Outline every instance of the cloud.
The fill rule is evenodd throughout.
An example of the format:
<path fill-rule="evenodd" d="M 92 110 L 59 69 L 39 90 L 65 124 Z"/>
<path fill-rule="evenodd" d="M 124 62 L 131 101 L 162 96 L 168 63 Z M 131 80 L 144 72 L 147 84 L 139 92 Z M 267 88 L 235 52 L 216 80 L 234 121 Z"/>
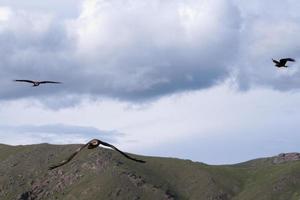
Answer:
<path fill-rule="evenodd" d="M 300 31 L 300 3 L 296 0 L 264 0 L 243 1 L 239 0 L 163 0 L 142 1 L 136 0 L 83 0 L 79 12 L 76 5 L 68 0 L 71 6 L 64 10 L 64 6 L 56 1 L 44 3 L 20 3 L 16 0 L 0 2 L 0 105 L 0 113 L 1 123 L 7 126 L 0 126 L 1 143 L 24 144 L 45 142 L 56 143 L 83 143 L 90 139 L 99 137 L 114 141 L 120 138 L 120 148 L 131 152 L 184 157 L 212 163 L 235 162 L 242 159 L 276 154 L 285 151 L 296 150 L 298 138 L 294 133 L 299 129 L 298 122 L 300 117 L 295 109 L 300 99 L 299 93 L 285 92 L 298 89 L 300 84 L 298 62 L 294 63 L 287 69 L 275 69 L 270 58 L 291 57 L 300 60 L 300 41 L 298 36 Z M 53 80 L 64 82 L 60 85 L 44 85 L 34 88 L 28 85 L 11 81 L 20 78 Z M 243 92 L 234 91 L 225 83 L 228 79 Z M 128 133 L 121 136 L 118 131 Z M 153 140 L 154 136 L 159 136 L 159 140 Z M 159 97 L 158 101 L 148 102 Z M 217 146 L 208 154 L 210 148 Z M 55 11 L 59 6 L 59 14 Z M 189 146 L 185 151 L 184 145 Z"/>
<path fill-rule="evenodd" d="M 109 1 L 92 0 L 83 2 L 82 9 L 79 16 L 73 19 L 60 19 L 52 14 L 28 12 L 11 8 L 12 16 L 0 23 L 0 43 L 3 48 L 0 52 L 1 85 L 0 93 L 1 99 L 9 99 L 35 97 L 52 97 L 62 99 L 66 95 L 76 96 L 87 95 L 94 97 L 107 97 L 133 101 L 142 101 L 181 91 L 203 89 L 214 85 L 225 80 L 229 73 L 228 64 L 236 53 L 238 47 L 234 42 L 239 30 L 239 14 L 236 8 L 231 3 L 224 0 L 212 1 L 161 1 L 157 0 L 144 2 L 138 1 Z M 12 83 L 13 78 L 47 79 L 60 80 L 65 83 L 60 86 L 44 86 L 40 88 L 31 88 L 24 85 Z"/>
<path fill-rule="evenodd" d="M 300 114 L 297 109 L 300 99 L 300 93 L 290 92 L 284 92 L 267 89 L 254 89 L 244 92 L 232 91 L 229 85 L 220 85 L 211 89 L 171 95 L 163 97 L 156 101 L 142 105 L 108 99 L 100 101 L 92 101 L 87 99 L 77 106 L 58 110 L 52 110 L 39 106 L 34 105 L 26 100 L 20 100 L 10 101 L 0 106 L 0 116 L 2 127 L 7 126 L 13 127 L 20 126 L 19 131 L 8 130 L 3 128 L 0 134 L 1 143 L 18 144 L 26 144 L 46 142 L 51 143 L 83 143 L 93 138 L 97 138 L 109 141 L 105 138 L 113 139 L 113 143 L 125 151 L 143 155 L 176 157 L 215 164 L 233 163 L 264 156 L 271 156 L 283 152 L 296 151 L 300 144 L 300 139 L 298 135 Z M 64 126 L 58 126 L 57 131 L 52 128 L 22 128 L 29 125 L 46 126 L 48 123 L 52 126 L 57 124 L 74 125 L 74 133 L 65 130 Z M 108 130 L 114 130 L 118 133 L 127 133 L 122 135 L 117 134 L 110 137 L 103 135 Z M 81 131 L 81 127 L 94 127 L 99 130 L 99 134 L 89 129 Z"/>
<path fill-rule="evenodd" d="M 11 14 L 11 10 L 7 7 L 0 7 L 0 21 L 5 21 L 9 19 L 7 18 L 9 18 Z"/>
<path fill-rule="evenodd" d="M 57 17 L 70 18 L 75 17 L 78 15 L 80 3 L 83 1 L 81 0 L 70 0 L 58 1 L 60 0 L 46 1 L 29 0 L 25 1 L 15 0 L 1 0 L 0 5 L 0 6 L 4 6 L 13 7 L 14 9 L 21 10 L 26 10 L 26 12 L 50 13 L 59 16 Z"/>
<path fill-rule="evenodd" d="M 236 80 L 237 88 L 242 90 L 261 86 L 281 90 L 299 89 L 300 82 L 297 64 L 293 64 L 289 70 L 279 70 L 273 67 L 271 58 L 290 57 L 300 59 L 300 41 L 298 37 L 300 30 L 300 15 L 298 10 L 300 6 L 297 0 L 288 0 L 283 6 L 281 1 L 275 0 L 245 2 L 240 0 L 218 0 L 210 1 L 184 0 L 149 1 L 127 0 L 85 0 L 68 9 L 77 10 L 81 4 L 79 11 L 67 16 L 52 12 L 59 5 L 52 3 L 48 12 L 42 5 L 38 6 L 45 12 L 19 5 L 6 3 L 0 9 L 0 71 L 0 99 L 7 100 L 24 98 L 37 99 L 49 107 L 54 109 L 77 105 L 85 97 L 96 98 L 111 98 L 134 102 L 144 102 L 179 92 L 206 89 L 221 83 L 228 79 Z M 12 82 L 12 80 L 17 78 L 63 80 L 63 85 L 44 85 L 38 88 L 33 88 L 26 85 Z"/>
<path fill-rule="evenodd" d="M 300 31 L 300 15 L 298 11 L 300 5 L 298 1 L 294 0 L 289 0 L 283 4 L 282 1 L 277 0 L 273 1 L 258 1 L 256 0 L 248 2 L 237 0 L 235 5 L 238 5 L 242 18 L 241 32 L 239 42 L 240 48 L 239 53 L 235 62 L 235 70 L 239 72 L 236 77 L 238 85 L 241 89 L 248 89 L 252 87 L 268 87 L 273 89 L 286 91 L 289 90 L 299 89 L 300 82 L 299 75 L 299 67 L 297 63 L 288 63 L 291 67 L 287 70 L 278 69 L 274 68 L 270 58 L 280 59 L 278 58 L 291 57 L 300 60 L 300 40 L 298 36 Z"/>
<path fill-rule="evenodd" d="M 258 132 L 252 131 L 243 131 L 242 135 L 238 135 L 229 133 L 217 137 L 213 136 L 205 138 L 197 136 L 187 138 L 183 138 L 179 141 L 174 141 L 171 143 L 166 143 L 163 145 L 155 145 L 150 148 L 143 148 L 144 154 L 155 156 L 175 157 L 185 159 L 190 159 L 194 161 L 198 161 L 210 164 L 233 164 L 243 162 L 254 159 L 264 157 L 271 157 L 284 152 L 299 152 L 299 136 L 293 132 L 285 132 L 282 130 L 273 130 L 272 132 L 259 134 L 259 136 L 253 136 Z M 263 130 L 255 130 L 259 132 Z"/>
<path fill-rule="evenodd" d="M 90 75 L 90 82 L 95 82 L 100 78 L 101 86 L 91 88 L 91 92 L 95 94 L 104 94 L 114 97 L 132 100 L 145 99 L 185 90 L 192 90 L 210 87 L 225 79 L 228 74 L 227 64 L 235 53 L 236 47 L 233 42 L 238 31 L 238 13 L 232 5 L 226 1 L 183 1 L 151 1 L 146 2 L 136 1 L 85 1 L 81 15 L 69 25 L 75 30 L 75 36 L 77 43 L 77 55 L 85 66 L 90 66 L 86 70 Z"/>
<path fill-rule="evenodd" d="M 66 71 L 70 70 L 70 63 L 65 67 L 60 67 L 66 63 L 65 54 L 71 47 L 71 43 L 66 35 L 63 24 L 56 22 L 56 18 L 54 16 L 46 14 L 31 13 L 23 11 L 16 11 L 5 6 L 0 12 L 9 14 L 4 20 L 0 21 L 0 43 L 1 47 L 0 52 L 0 57 L 1 61 L 0 68 L 1 71 L 0 80 L 1 87 L 0 92 L 1 99 L 13 99 L 27 97 L 53 95 L 55 91 L 55 87 L 47 87 L 46 90 L 33 90 L 33 88 L 24 86 L 15 83 L 11 80 L 22 78 L 27 79 L 62 79 L 61 73 L 66 74 Z M 64 91 L 59 91 L 60 93 Z"/>
<path fill-rule="evenodd" d="M 116 142 L 117 138 L 123 136 L 124 134 L 114 130 L 108 131 L 104 131 L 93 127 L 81 126 L 76 126 L 60 124 L 49 124 L 45 125 L 31 125 L 9 126 L 0 126 L 0 135 L 2 139 L 1 143 L 14 144 L 24 144 L 41 143 L 43 142 L 60 144 L 65 143 L 85 143 L 90 140 L 95 138 L 99 138 L 104 141 L 111 142 Z"/>

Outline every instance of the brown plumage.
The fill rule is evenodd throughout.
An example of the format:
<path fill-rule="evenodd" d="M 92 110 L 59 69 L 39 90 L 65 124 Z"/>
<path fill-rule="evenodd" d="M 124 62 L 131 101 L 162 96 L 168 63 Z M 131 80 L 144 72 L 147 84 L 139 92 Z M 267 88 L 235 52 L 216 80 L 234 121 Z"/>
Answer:
<path fill-rule="evenodd" d="M 64 165 L 71 161 L 80 151 L 86 147 L 89 149 L 92 149 L 98 147 L 99 145 L 103 145 L 104 146 L 109 147 L 117 151 L 121 154 L 128 159 L 138 162 L 143 163 L 145 163 L 145 161 L 141 160 L 131 157 L 125 153 L 121 151 L 114 146 L 108 143 L 101 141 L 97 139 L 93 139 L 84 145 L 79 148 L 72 154 L 66 159 L 60 162 L 59 164 L 49 167 L 49 170 L 51 170 Z"/>
<path fill-rule="evenodd" d="M 50 81 L 37 81 L 22 79 L 18 79 L 20 80 L 15 80 L 13 81 L 19 82 L 23 82 L 32 83 L 33 85 L 33 87 L 39 86 L 41 84 L 51 83 L 52 84 L 59 84 L 62 82 Z"/>
<path fill-rule="evenodd" d="M 293 62 L 295 62 L 295 59 L 291 58 L 282 58 L 284 59 L 280 59 L 279 61 L 272 59 L 272 60 L 275 64 L 275 66 L 279 68 L 282 67 L 286 67 L 287 69 L 288 65 L 287 67 L 286 64 L 288 61 Z"/>

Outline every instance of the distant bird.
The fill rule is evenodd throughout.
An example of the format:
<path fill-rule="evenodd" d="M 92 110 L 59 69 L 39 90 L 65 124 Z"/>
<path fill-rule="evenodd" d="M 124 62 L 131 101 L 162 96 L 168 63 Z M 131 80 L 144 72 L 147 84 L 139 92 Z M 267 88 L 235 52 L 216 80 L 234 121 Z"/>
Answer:
<path fill-rule="evenodd" d="M 54 84 L 59 84 L 62 82 L 50 81 L 40 81 L 26 80 L 15 80 L 13 81 L 19 82 L 23 82 L 32 83 L 33 85 L 33 87 L 39 86 L 41 84 L 51 83 Z"/>
<path fill-rule="evenodd" d="M 295 62 L 295 59 L 289 58 L 282 58 L 284 59 L 280 59 L 279 61 L 272 59 L 272 60 L 275 64 L 275 66 L 279 68 L 282 67 L 286 67 L 287 69 L 288 65 L 287 67 L 286 64 L 288 61 Z"/>
<path fill-rule="evenodd" d="M 49 170 L 51 170 L 64 165 L 72 160 L 80 151 L 86 147 L 89 149 L 92 149 L 98 147 L 100 145 L 106 146 L 111 148 L 117 151 L 127 158 L 137 162 L 144 163 L 145 163 L 145 161 L 136 159 L 137 158 L 133 158 L 121 151 L 114 146 L 105 142 L 101 141 L 97 139 L 94 139 L 90 141 L 76 150 L 73 154 L 66 159 L 60 162 L 59 164 L 49 167 Z"/>

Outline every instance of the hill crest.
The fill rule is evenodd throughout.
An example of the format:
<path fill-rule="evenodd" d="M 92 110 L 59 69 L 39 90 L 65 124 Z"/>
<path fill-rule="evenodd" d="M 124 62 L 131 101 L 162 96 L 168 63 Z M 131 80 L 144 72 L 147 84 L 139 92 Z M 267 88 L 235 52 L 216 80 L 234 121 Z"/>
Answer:
<path fill-rule="evenodd" d="M 282 154 L 272 157 L 252 160 L 247 162 L 231 165 L 213 165 L 171 158 L 160 158 L 133 155 L 148 162 L 144 164 L 133 162 L 124 158 L 112 150 L 100 148 L 90 150 L 85 149 L 69 163 L 52 171 L 47 170 L 49 166 L 69 156 L 80 145 L 60 145 L 41 144 L 37 145 L 12 146 L 0 145 L 0 199 L 18 199 L 22 200 L 37 199 L 78 199 L 82 200 L 115 199 L 174 199 L 217 200 L 284 199 L 300 199 L 300 170 L 299 153 L 290 153 Z"/>

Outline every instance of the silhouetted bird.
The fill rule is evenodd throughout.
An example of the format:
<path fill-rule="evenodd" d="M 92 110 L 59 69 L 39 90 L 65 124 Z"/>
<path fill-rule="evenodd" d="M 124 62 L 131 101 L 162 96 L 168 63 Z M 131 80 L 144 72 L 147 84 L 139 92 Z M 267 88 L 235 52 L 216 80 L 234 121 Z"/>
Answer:
<path fill-rule="evenodd" d="M 284 59 L 280 59 L 279 61 L 272 59 L 272 60 L 275 64 L 275 66 L 279 68 L 282 67 L 289 67 L 287 66 L 286 65 L 286 64 L 288 61 L 295 62 L 295 60 L 291 58 L 282 58 Z"/>
<path fill-rule="evenodd" d="M 40 81 L 26 80 L 15 80 L 13 81 L 19 82 L 23 82 L 32 83 L 33 85 L 33 87 L 39 86 L 41 84 L 51 83 L 54 84 L 59 84 L 62 82 L 50 81 Z"/>
<path fill-rule="evenodd" d="M 64 160 L 59 163 L 59 164 L 49 167 L 49 170 L 51 170 L 61 166 L 64 165 L 72 160 L 80 151 L 86 147 L 89 149 L 92 149 L 98 147 L 100 145 L 106 146 L 111 148 L 117 151 L 127 158 L 137 162 L 144 163 L 145 163 L 145 161 L 136 159 L 137 158 L 133 158 L 121 151 L 114 146 L 105 142 L 101 141 L 97 139 L 94 139 L 90 141 L 76 150 L 71 156 Z"/>

